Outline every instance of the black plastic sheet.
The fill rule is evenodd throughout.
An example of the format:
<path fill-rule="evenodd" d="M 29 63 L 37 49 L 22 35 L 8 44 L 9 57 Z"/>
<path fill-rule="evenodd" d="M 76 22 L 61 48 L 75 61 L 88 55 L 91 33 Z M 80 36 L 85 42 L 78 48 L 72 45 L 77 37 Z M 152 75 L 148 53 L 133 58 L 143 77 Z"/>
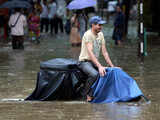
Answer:
<path fill-rule="evenodd" d="M 83 91 L 84 81 L 86 79 L 84 74 L 78 69 L 78 61 L 72 59 L 56 58 L 58 59 L 53 59 L 48 61 L 42 62 L 40 65 L 40 70 L 38 73 L 37 78 L 37 82 L 35 90 L 24 100 L 38 100 L 42 101 L 61 100 L 65 100 L 82 99 L 83 95 Z"/>

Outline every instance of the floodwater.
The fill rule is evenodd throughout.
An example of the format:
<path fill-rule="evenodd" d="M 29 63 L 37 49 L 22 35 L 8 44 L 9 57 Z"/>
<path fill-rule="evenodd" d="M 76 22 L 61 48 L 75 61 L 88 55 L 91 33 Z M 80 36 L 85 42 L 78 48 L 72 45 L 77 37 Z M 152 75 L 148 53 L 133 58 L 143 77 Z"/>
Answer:
<path fill-rule="evenodd" d="M 91 104 L 84 101 L 52 101 L 48 102 L 30 101 L 22 101 L 30 94 L 31 94 L 35 87 L 37 74 L 40 68 L 40 62 L 55 58 L 72 58 L 77 59 L 79 54 L 80 48 L 78 47 L 72 47 L 69 43 L 69 36 L 61 33 L 57 36 L 43 35 L 41 40 L 41 44 L 37 45 L 30 42 L 26 40 L 25 45 L 25 50 L 12 50 L 11 45 L 9 44 L 0 46 L 0 120 L 66 120 L 159 120 L 160 116 L 160 93 L 159 95 L 160 87 L 160 81 L 159 83 L 160 75 L 160 68 L 159 64 L 160 58 L 160 54 L 159 50 L 160 48 L 160 44 L 156 45 L 152 43 L 148 48 L 148 56 L 146 56 L 143 63 L 138 60 L 137 53 L 137 46 L 136 23 L 130 23 L 129 33 L 128 38 L 124 43 L 123 47 L 118 47 L 114 45 L 114 41 L 111 39 L 112 33 L 111 25 L 104 25 L 104 33 L 107 45 L 107 49 L 114 64 L 119 66 L 136 80 L 139 86 L 145 95 L 150 99 L 151 103 L 144 103 L 140 104 L 134 103 L 121 103 L 99 104 Z M 101 62 L 105 65 L 102 57 Z"/>

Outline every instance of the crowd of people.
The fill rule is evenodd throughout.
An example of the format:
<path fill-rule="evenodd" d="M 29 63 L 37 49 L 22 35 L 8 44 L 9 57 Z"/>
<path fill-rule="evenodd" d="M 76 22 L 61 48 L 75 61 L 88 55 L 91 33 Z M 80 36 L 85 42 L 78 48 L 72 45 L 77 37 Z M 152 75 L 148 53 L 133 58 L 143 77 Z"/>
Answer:
<path fill-rule="evenodd" d="M 84 33 L 87 29 L 88 25 L 88 18 L 89 20 L 88 13 L 84 10 L 79 10 L 71 11 L 67 9 L 66 8 L 64 13 L 64 8 L 60 5 L 58 5 L 56 0 L 49 0 L 51 1 L 46 0 L 42 0 L 42 1 L 38 0 L 38 1 L 33 3 L 31 9 L 28 9 L 16 8 L 13 10 L 11 10 L 8 24 L 10 29 L 9 31 L 12 37 L 12 48 L 15 49 L 24 49 L 23 43 L 24 41 L 24 37 L 26 29 L 27 29 L 27 38 L 33 42 L 37 43 L 39 45 L 40 41 L 41 34 L 45 33 L 49 34 L 53 36 L 59 33 L 59 32 L 64 33 L 65 30 L 66 34 L 70 35 L 70 42 L 73 47 L 76 46 L 80 46 L 82 41 L 82 38 Z M 120 45 L 122 43 L 122 39 L 124 27 L 124 16 L 122 10 L 120 6 L 117 6 L 117 14 L 115 18 L 113 36 L 116 45 Z"/>
<path fill-rule="evenodd" d="M 58 9 L 57 5 L 55 1 L 56 0 L 52 0 L 49 2 L 46 1 L 48 0 L 43 0 L 42 2 L 38 1 L 34 3 L 32 8 L 30 9 L 23 10 L 20 8 L 15 8 L 14 11 L 9 20 L 9 26 L 11 30 L 11 34 L 12 38 L 15 39 L 15 35 L 17 39 L 17 37 L 22 37 L 22 39 L 24 35 L 24 31 L 25 27 L 27 26 L 29 39 L 32 41 L 35 41 L 36 43 L 40 43 L 39 38 L 40 40 L 40 34 L 44 32 L 48 33 L 53 34 L 53 30 L 54 28 L 54 33 L 57 34 L 59 26 L 62 33 L 63 31 L 63 22 L 60 13 L 62 12 L 58 12 L 61 8 L 59 7 Z M 12 39 L 12 45 L 13 49 L 17 49 L 20 47 L 14 47 L 14 39 L 13 41 Z M 23 30 L 17 31 L 17 33 L 14 32 L 13 31 L 18 29 L 21 27 Z M 24 18 L 23 21 L 21 20 L 23 15 Z M 21 31 L 21 34 L 18 33 Z M 14 27 L 12 26 L 14 23 Z M 23 48 L 25 47 L 21 47 L 19 48 Z M 45 32 L 44 30 L 45 27 Z"/>
<path fill-rule="evenodd" d="M 27 29 L 28 38 L 36 43 L 40 43 L 40 37 L 42 33 L 48 33 L 52 36 L 56 35 L 59 32 L 64 33 L 64 31 L 68 34 L 70 34 L 70 41 L 72 46 L 80 46 L 82 37 L 87 28 L 87 22 L 88 18 L 86 14 L 83 10 L 74 11 L 65 10 L 69 13 L 65 14 L 64 9 L 61 5 L 57 5 L 57 3 L 55 0 L 51 0 L 48 2 L 47 0 L 43 0 L 42 2 L 38 1 L 34 3 L 32 9 L 29 9 L 15 8 L 12 12 L 9 19 L 9 26 L 11 35 L 13 40 L 12 41 L 12 48 L 15 49 L 23 48 L 24 49 L 23 43 L 24 39 L 25 29 Z M 18 45 L 15 44 L 20 44 L 18 41 L 19 37 L 21 38 L 21 47 L 14 47 Z M 68 19 L 68 24 L 67 22 Z"/>

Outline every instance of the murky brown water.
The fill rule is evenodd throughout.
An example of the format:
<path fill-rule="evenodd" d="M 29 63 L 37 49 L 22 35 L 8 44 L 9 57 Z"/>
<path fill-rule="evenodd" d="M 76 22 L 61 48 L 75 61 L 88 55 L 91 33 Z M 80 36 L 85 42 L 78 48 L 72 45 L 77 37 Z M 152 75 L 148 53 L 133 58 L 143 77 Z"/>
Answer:
<path fill-rule="evenodd" d="M 160 116 L 159 114 L 160 110 L 160 93 L 159 95 L 160 87 L 160 81 L 159 83 L 160 75 L 160 68 L 159 64 L 160 58 L 159 46 L 157 45 L 149 48 L 150 51 L 145 59 L 145 63 L 140 63 L 137 58 L 136 32 L 136 28 L 130 28 L 129 38 L 123 47 L 116 47 L 113 40 L 111 38 L 112 29 L 109 29 L 110 25 L 106 25 L 104 29 L 105 36 L 107 43 L 108 51 L 113 62 L 115 64 L 121 67 L 136 80 L 144 94 L 151 100 L 150 104 L 145 103 L 140 105 L 133 103 L 125 103 L 97 104 L 93 104 L 87 103 L 83 101 L 68 101 L 38 102 L 34 102 L 14 101 L 14 99 L 24 99 L 34 90 L 36 83 L 36 76 L 39 69 L 39 62 L 55 58 L 73 58 L 77 59 L 79 54 L 80 48 L 75 48 L 71 47 L 68 40 L 68 36 L 62 34 L 58 36 L 54 37 L 48 36 L 43 37 L 40 45 L 31 44 L 30 42 L 26 41 L 24 51 L 18 50 L 12 50 L 10 45 L 1 46 L 0 51 L 0 120 L 41 120 L 159 120 Z M 101 60 L 104 64 L 102 57 Z"/>

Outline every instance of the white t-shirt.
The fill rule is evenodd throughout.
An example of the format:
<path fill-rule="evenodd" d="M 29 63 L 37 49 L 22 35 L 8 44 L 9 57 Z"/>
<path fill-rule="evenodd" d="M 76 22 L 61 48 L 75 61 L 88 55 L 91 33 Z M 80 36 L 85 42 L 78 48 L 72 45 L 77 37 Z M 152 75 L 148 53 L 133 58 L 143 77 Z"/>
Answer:
<path fill-rule="evenodd" d="M 49 11 L 48 10 L 47 6 L 42 3 L 41 6 L 42 4 L 42 13 L 40 15 L 41 18 L 48 18 Z"/>
<path fill-rule="evenodd" d="M 91 60 L 89 55 L 88 52 L 86 44 L 87 42 L 91 42 L 93 45 L 93 52 L 97 59 L 98 59 L 102 45 L 103 44 L 105 44 L 104 36 L 102 32 L 100 32 L 96 35 L 93 34 L 90 28 L 87 32 L 85 32 L 83 37 L 82 40 L 81 53 L 80 51 L 79 61 L 82 61 L 86 59 L 89 60 Z"/>
<path fill-rule="evenodd" d="M 27 24 L 26 17 L 18 12 L 14 13 L 16 14 L 11 15 L 10 19 L 9 20 L 9 26 L 14 25 L 17 20 L 18 16 L 20 15 L 19 19 L 17 23 L 14 27 L 11 27 L 11 35 L 19 36 L 23 36 L 24 34 L 24 28 Z"/>
<path fill-rule="evenodd" d="M 57 11 L 57 7 L 55 2 L 51 3 L 53 4 L 49 4 L 49 16 L 48 14 L 49 19 L 51 19 L 56 15 Z"/>

